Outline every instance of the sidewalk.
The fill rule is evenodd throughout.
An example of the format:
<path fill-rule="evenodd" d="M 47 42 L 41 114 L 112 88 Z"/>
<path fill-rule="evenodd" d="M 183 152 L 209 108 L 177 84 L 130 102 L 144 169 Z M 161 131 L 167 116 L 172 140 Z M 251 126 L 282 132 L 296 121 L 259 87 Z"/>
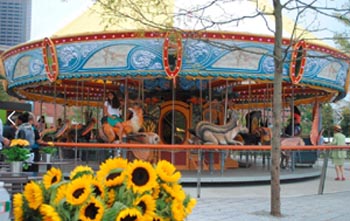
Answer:
<path fill-rule="evenodd" d="M 347 208 L 347 205 L 350 200 L 350 191 L 342 192 L 319 195 L 312 195 L 296 197 L 281 197 L 281 209 L 282 217 L 274 217 L 270 215 L 270 199 L 260 197 L 250 198 L 201 198 L 197 199 L 197 204 L 192 213 L 188 217 L 187 221 L 199 221 L 203 220 L 208 221 L 243 221 L 247 220 L 260 221 L 280 220 L 301 221 L 309 220 L 307 221 L 348 221 L 350 218 L 350 212 Z"/>
<path fill-rule="evenodd" d="M 335 173 L 334 166 L 329 162 L 325 184 L 324 192 L 321 196 L 317 194 L 320 180 L 319 178 L 304 181 L 281 184 L 281 217 L 274 217 L 270 215 L 270 185 L 251 185 L 231 186 L 201 187 L 200 198 L 197 198 L 197 204 L 192 213 L 188 216 L 187 221 L 243 221 L 247 220 L 258 221 L 282 220 L 299 221 L 345 221 L 350 220 L 350 210 L 347 205 L 350 200 L 350 175 L 349 171 L 350 165 L 347 161 L 345 167 L 346 181 L 334 181 Z M 194 187 L 184 187 L 184 190 L 193 197 L 197 197 L 197 189 Z"/>

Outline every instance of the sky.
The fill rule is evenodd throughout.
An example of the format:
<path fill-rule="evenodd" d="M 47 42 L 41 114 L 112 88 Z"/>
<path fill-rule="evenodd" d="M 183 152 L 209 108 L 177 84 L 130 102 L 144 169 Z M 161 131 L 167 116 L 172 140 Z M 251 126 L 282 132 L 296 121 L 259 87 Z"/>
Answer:
<path fill-rule="evenodd" d="M 32 0 L 32 15 L 31 40 L 37 40 L 42 39 L 45 37 L 50 37 L 54 33 L 63 27 L 86 10 L 93 4 L 92 0 Z"/>

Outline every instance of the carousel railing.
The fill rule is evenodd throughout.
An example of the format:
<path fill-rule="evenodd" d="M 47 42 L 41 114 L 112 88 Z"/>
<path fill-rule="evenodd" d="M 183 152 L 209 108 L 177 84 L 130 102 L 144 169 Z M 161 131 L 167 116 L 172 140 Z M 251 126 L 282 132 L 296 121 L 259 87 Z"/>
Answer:
<path fill-rule="evenodd" d="M 225 152 L 230 151 L 271 151 L 272 147 L 271 145 L 252 146 L 245 145 L 241 146 L 233 145 L 209 145 L 195 144 L 197 145 L 189 144 L 144 144 L 120 143 L 119 144 L 105 143 L 69 143 L 57 142 L 53 144 L 58 147 L 65 148 L 74 148 L 78 149 L 82 148 L 87 149 L 117 149 L 122 151 L 124 150 L 145 149 L 149 149 L 163 151 L 180 151 L 178 150 L 187 151 L 197 151 L 198 162 L 197 167 L 197 179 L 198 197 L 200 192 L 202 167 L 203 158 L 202 153 L 206 151 L 212 152 L 214 151 L 224 153 L 220 156 L 224 159 Z M 280 149 L 282 151 L 289 151 L 293 152 L 298 151 L 323 151 L 323 162 L 318 194 L 323 194 L 323 192 L 325 181 L 328 164 L 329 151 L 342 149 L 349 150 L 350 146 L 318 145 L 314 146 L 281 146 Z M 221 175 L 224 171 L 224 160 L 222 160 L 221 167 Z"/>

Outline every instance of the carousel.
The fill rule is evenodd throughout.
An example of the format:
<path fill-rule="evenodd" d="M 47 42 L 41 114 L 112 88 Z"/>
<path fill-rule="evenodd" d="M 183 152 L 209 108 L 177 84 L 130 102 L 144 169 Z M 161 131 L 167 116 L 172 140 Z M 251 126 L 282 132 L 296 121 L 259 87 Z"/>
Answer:
<path fill-rule="evenodd" d="M 37 101 L 66 106 L 77 106 L 102 110 L 107 91 L 116 91 L 124 101 L 124 113 L 128 113 L 131 101 L 141 104 L 144 118 L 143 132 L 151 132 L 159 136 L 159 144 L 188 144 L 191 137 L 191 131 L 200 121 L 208 121 L 216 125 L 226 125 L 228 112 L 234 110 L 242 115 L 257 110 L 262 111 L 261 121 L 268 121 L 272 107 L 274 68 L 273 54 L 274 40 L 272 36 L 247 33 L 216 31 L 202 31 L 198 32 L 174 29 L 166 31 L 153 30 L 111 31 L 104 31 L 93 33 L 81 33 L 62 36 L 57 35 L 19 45 L 4 52 L 1 56 L 1 73 L 7 75 L 7 93 L 22 100 Z M 303 40 L 292 41 L 286 37 L 283 41 L 286 60 L 283 66 L 282 98 L 284 107 L 296 106 L 306 104 L 333 102 L 346 97 L 349 80 L 349 57 L 328 46 Z M 192 169 L 191 151 L 183 150 L 170 151 L 162 149 L 151 155 L 152 160 L 168 159 L 181 169 Z M 100 121 L 102 115 L 97 111 L 89 117 L 94 118 L 89 128 L 102 128 Z M 72 139 L 67 141 L 75 143 L 82 140 Z M 74 138 L 86 135 L 83 130 L 79 135 Z M 237 167 L 237 163 L 232 162 L 231 167 Z M 69 123 L 69 115 L 64 120 Z M 90 142 L 89 138 L 81 142 Z M 150 147 L 157 144 L 150 143 Z"/>

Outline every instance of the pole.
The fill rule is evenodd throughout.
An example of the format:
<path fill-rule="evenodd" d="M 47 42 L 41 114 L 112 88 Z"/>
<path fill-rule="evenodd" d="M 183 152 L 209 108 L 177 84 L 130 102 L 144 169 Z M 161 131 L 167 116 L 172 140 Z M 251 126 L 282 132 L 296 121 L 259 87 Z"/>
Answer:
<path fill-rule="evenodd" d="M 319 195 L 322 195 L 324 190 L 325 184 L 325 180 L 327 172 L 328 164 L 329 152 L 331 152 L 327 149 L 324 153 L 325 153 L 324 158 L 322 170 L 320 180 L 318 192 Z"/>

